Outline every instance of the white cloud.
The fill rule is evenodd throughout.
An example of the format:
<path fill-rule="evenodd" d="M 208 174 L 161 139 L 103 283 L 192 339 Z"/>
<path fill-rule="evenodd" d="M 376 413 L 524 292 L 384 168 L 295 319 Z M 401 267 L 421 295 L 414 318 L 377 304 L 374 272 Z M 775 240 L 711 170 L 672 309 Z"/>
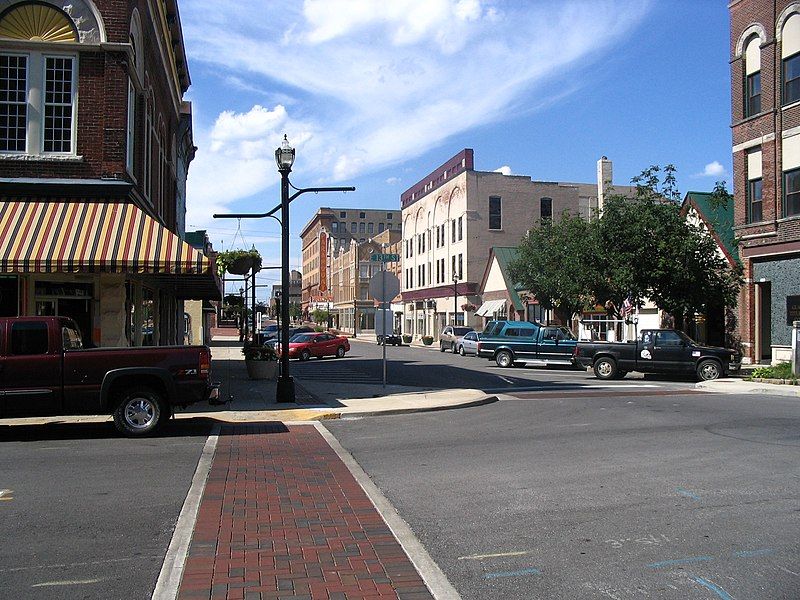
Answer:
<path fill-rule="evenodd" d="M 181 12 L 190 65 L 204 64 L 223 78 L 235 78 L 236 106 L 253 108 L 224 111 L 205 131 L 196 116 L 195 138 L 199 151 L 190 171 L 190 210 L 196 215 L 256 193 L 278 181 L 271 155 L 285 131 L 298 150 L 295 171 L 302 171 L 305 181 L 340 182 L 418 155 L 421 148 L 432 149 L 457 133 L 505 119 L 517 112 L 538 106 L 562 87 L 546 86 L 547 79 L 601 58 L 605 50 L 636 25 L 649 7 L 647 0 L 564 1 L 557 3 L 515 3 L 496 0 L 312 0 L 280 6 L 264 1 L 225 3 L 223 11 L 218 0 L 185 0 Z M 204 94 L 219 96 L 221 89 L 196 81 L 193 89 L 196 105 L 202 106 Z M 271 89 L 281 103 L 265 106 L 264 95 L 254 95 L 247 104 L 246 88 Z"/>
<path fill-rule="evenodd" d="M 695 177 L 718 177 L 727 175 L 727 171 L 723 165 L 717 161 L 714 161 L 705 165 L 703 172 L 695 174 Z"/>
<path fill-rule="evenodd" d="M 401 179 L 398 177 L 390 177 L 386 179 L 386 183 L 390 185 L 395 185 L 400 183 Z"/>
<path fill-rule="evenodd" d="M 512 171 L 510 167 L 511 166 L 505 165 L 493 170 L 493 172 L 501 173 L 502 174 L 506 176 L 512 175 Z"/>

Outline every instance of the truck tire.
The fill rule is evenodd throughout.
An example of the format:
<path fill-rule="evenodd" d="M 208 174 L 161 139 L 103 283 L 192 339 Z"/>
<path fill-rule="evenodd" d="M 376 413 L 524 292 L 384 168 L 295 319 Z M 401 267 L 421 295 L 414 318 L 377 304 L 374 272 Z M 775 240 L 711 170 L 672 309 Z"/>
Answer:
<path fill-rule="evenodd" d="M 593 368 L 596 378 L 603 380 L 607 380 L 616 379 L 618 372 L 616 361 L 612 358 L 608 357 L 600 357 L 594 364 Z"/>
<path fill-rule="evenodd" d="M 445 352 L 445 348 L 444 343 L 440 341 L 439 346 L 440 344 L 440 352 L 444 353 Z"/>
<path fill-rule="evenodd" d="M 717 379 L 721 376 L 722 372 L 721 364 L 717 361 L 712 359 L 705 359 L 700 362 L 697 367 L 697 376 L 700 381 L 709 381 Z"/>
<path fill-rule="evenodd" d="M 453 342 L 451 343 L 451 347 L 450 349 L 453 354 L 457 354 L 457 350 L 455 342 Z"/>
<path fill-rule="evenodd" d="M 165 408 L 164 401 L 160 394 L 147 387 L 139 387 L 122 393 L 113 414 L 114 424 L 118 431 L 129 437 L 139 437 L 148 435 L 160 426 L 169 416 L 169 411 Z"/>
<path fill-rule="evenodd" d="M 504 350 L 500 350 L 495 356 L 495 360 L 497 365 L 503 368 L 511 367 L 513 364 L 513 357 L 510 351 Z"/>

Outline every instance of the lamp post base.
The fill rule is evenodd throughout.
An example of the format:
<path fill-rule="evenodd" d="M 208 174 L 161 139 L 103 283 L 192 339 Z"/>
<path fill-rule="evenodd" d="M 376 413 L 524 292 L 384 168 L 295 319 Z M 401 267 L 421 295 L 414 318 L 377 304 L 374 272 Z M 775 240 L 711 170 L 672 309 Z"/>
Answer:
<path fill-rule="evenodd" d="M 293 403 L 296 401 L 295 394 L 295 386 L 293 378 L 290 376 L 285 377 L 280 377 L 277 382 L 276 395 L 276 401 L 279 403 Z"/>

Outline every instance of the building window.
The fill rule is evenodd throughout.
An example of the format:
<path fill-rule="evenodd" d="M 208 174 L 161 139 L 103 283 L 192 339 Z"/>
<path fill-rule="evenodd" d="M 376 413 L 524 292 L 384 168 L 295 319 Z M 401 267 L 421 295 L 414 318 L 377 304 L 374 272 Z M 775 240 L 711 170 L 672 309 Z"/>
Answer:
<path fill-rule="evenodd" d="M 351 233 L 357 233 L 357 228 L 358 226 L 356 222 L 351 222 L 351 224 L 350 229 Z"/>
<path fill-rule="evenodd" d="M 387 220 L 392 220 L 393 218 L 393 214 L 391 213 L 387 213 L 387 217 L 386 215 Z"/>
<path fill-rule="evenodd" d="M 451 278 L 455 277 L 457 275 L 456 262 L 456 257 L 454 254 L 451 258 L 451 263 L 452 261 L 451 268 Z"/>
<path fill-rule="evenodd" d="M 347 218 L 347 214 L 346 211 L 340 211 L 339 215 L 340 215 L 339 219 L 345 219 Z"/>
<path fill-rule="evenodd" d="M 761 178 L 748 181 L 747 196 L 747 218 L 749 223 L 761 222 L 763 219 L 762 202 L 762 180 Z"/>
<path fill-rule="evenodd" d="M 366 226 L 364 222 L 360 222 L 358 226 L 359 233 L 365 233 L 365 230 Z"/>
<path fill-rule="evenodd" d="M 800 169 L 795 169 L 784 173 L 784 208 L 783 213 L 784 217 L 796 216 L 800 215 Z"/>
<path fill-rule="evenodd" d="M 489 199 L 489 230 L 500 230 L 502 227 L 501 197 L 491 196 Z"/>
<path fill-rule="evenodd" d="M 133 175 L 134 169 L 135 137 L 135 122 L 136 100 L 136 91 L 132 81 L 129 78 L 128 85 L 127 115 L 126 150 L 126 166 L 129 173 Z"/>
<path fill-rule="evenodd" d="M 463 217 L 460 216 L 458 219 L 458 241 L 461 241 L 463 237 Z"/>
<path fill-rule="evenodd" d="M 384 231 L 385 227 L 384 222 L 383 224 L 382 222 L 378 224 L 378 233 L 380 233 Z"/>
<path fill-rule="evenodd" d="M 6 54 L 0 55 L 0 117 L 0 152 L 16 152 L 32 154 L 53 153 L 66 154 L 74 152 L 74 107 L 76 99 L 76 81 L 75 56 L 45 56 L 37 52 L 32 52 L 27 56 Z"/>
<path fill-rule="evenodd" d="M 451 222 L 451 243 L 455 243 L 456 241 L 456 221 L 454 218 Z"/>
<path fill-rule="evenodd" d="M 761 76 L 760 72 L 758 72 L 747 76 L 746 83 L 746 92 L 745 117 L 749 117 L 761 113 Z"/>
<path fill-rule="evenodd" d="M 552 220 L 552 198 L 548 197 L 542 197 L 540 203 L 540 218 L 542 222 L 548 221 Z"/>
<path fill-rule="evenodd" d="M 369 234 L 373 234 L 374 232 L 374 223 L 369 222 L 367 226 L 367 233 Z"/>
<path fill-rule="evenodd" d="M 783 60 L 783 104 L 788 104 L 800 100 L 800 53 Z"/>
<path fill-rule="evenodd" d="M 338 222 L 335 222 L 335 221 L 331 223 L 331 226 L 332 232 L 338 232 Z"/>
<path fill-rule="evenodd" d="M 462 266 L 463 268 L 462 254 L 458 254 L 458 278 L 460 281 L 463 277 L 463 273 Z"/>
<path fill-rule="evenodd" d="M 744 112 L 745 117 L 753 116 L 761 112 L 761 84 L 760 61 L 760 38 L 753 35 L 747 43 L 744 54 L 745 93 Z"/>
<path fill-rule="evenodd" d="M 359 214 L 359 218 L 361 219 L 365 219 L 366 217 L 365 212 L 360 212 Z"/>

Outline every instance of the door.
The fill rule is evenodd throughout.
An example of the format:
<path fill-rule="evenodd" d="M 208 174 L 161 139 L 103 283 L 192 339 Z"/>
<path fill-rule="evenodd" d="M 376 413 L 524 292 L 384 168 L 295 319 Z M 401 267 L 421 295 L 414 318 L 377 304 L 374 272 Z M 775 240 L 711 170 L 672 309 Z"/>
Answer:
<path fill-rule="evenodd" d="M 323 334 L 318 337 L 319 342 L 319 346 L 320 356 L 334 356 L 336 353 L 336 339 L 334 335 L 328 334 Z"/>
<path fill-rule="evenodd" d="M 688 360 L 686 356 L 690 354 L 682 337 L 673 331 L 659 331 L 655 333 L 655 341 L 651 352 L 652 356 L 654 370 L 672 372 L 688 370 Z"/>
<path fill-rule="evenodd" d="M 560 327 L 545 327 L 541 329 L 541 340 L 539 344 L 539 357 L 546 360 L 565 361 L 569 361 L 571 357 L 574 345 L 563 343 L 570 338 Z"/>
<path fill-rule="evenodd" d="M 39 321 L 17 321 L 11 323 L 6 333 L 6 355 L 0 358 L 0 385 L 3 391 L 3 415 L 16 417 L 58 415 L 62 410 L 62 357 L 60 352 L 49 339 L 48 323 Z"/>

